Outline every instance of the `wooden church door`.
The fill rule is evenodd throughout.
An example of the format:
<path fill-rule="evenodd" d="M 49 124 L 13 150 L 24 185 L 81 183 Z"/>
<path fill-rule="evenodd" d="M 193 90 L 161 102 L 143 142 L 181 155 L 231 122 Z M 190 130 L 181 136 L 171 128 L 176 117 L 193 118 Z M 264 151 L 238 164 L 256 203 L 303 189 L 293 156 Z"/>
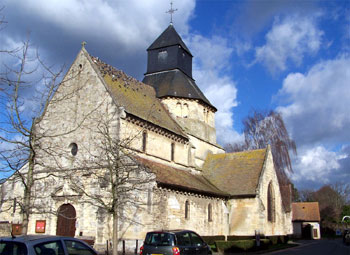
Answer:
<path fill-rule="evenodd" d="M 74 237 L 75 234 L 76 214 L 75 208 L 72 205 L 68 204 L 64 204 L 58 209 L 57 228 L 56 235 L 65 236 L 69 236 Z"/>

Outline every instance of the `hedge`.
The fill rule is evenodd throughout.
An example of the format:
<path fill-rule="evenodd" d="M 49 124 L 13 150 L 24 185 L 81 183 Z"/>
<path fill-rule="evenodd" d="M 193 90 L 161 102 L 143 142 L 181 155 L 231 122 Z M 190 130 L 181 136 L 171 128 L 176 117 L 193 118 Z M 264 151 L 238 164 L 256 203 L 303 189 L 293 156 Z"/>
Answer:
<path fill-rule="evenodd" d="M 223 241 L 225 240 L 225 236 L 221 235 L 216 235 L 218 236 L 201 236 L 204 241 L 209 245 L 211 245 L 215 244 L 215 241 Z"/>
<path fill-rule="evenodd" d="M 246 240 L 228 241 L 217 241 L 215 242 L 218 252 L 223 253 L 229 253 L 239 251 L 245 251 L 253 249 L 255 246 L 255 240 L 251 239 L 250 240 Z"/>
<path fill-rule="evenodd" d="M 227 239 L 228 241 L 232 241 L 245 240 L 255 239 L 255 236 L 228 236 Z"/>
<path fill-rule="evenodd" d="M 288 242 L 289 238 L 288 236 L 268 236 L 267 238 L 270 240 L 273 245 L 278 244 L 278 243 L 283 244 Z"/>

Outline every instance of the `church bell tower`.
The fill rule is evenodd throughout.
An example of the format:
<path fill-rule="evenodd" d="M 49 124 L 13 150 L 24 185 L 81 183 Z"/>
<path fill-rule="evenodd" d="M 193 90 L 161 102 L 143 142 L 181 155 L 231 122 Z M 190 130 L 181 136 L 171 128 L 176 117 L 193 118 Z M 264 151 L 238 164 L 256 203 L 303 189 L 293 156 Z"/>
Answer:
<path fill-rule="evenodd" d="M 210 143 L 216 143 L 215 123 L 214 116 L 216 109 L 203 94 L 196 84 L 192 76 L 192 54 L 175 29 L 172 23 L 171 23 L 158 38 L 151 44 L 147 50 L 148 54 L 147 71 L 143 80 L 143 83 L 153 86 L 156 92 L 157 97 L 166 105 L 169 111 L 177 122 L 181 125 L 186 132 Z"/>

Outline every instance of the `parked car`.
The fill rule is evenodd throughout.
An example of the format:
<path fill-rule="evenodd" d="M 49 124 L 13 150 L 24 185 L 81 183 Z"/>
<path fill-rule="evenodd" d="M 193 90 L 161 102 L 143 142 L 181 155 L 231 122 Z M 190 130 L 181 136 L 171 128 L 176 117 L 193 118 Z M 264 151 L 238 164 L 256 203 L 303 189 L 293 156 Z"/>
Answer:
<path fill-rule="evenodd" d="M 163 231 L 158 231 L 148 232 L 146 235 L 143 246 L 140 247 L 140 255 L 150 255 L 154 254 L 171 255 L 208 255 L 212 254 L 210 248 L 197 233 L 189 230 L 173 230 L 167 231 L 161 230 Z"/>
<path fill-rule="evenodd" d="M 26 235 L 24 236 L 0 238 L 0 255 L 78 255 L 97 255 L 98 253 L 91 247 L 85 242 L 75 238 L 69 237 L 56 236 L 38 235 Z"/>

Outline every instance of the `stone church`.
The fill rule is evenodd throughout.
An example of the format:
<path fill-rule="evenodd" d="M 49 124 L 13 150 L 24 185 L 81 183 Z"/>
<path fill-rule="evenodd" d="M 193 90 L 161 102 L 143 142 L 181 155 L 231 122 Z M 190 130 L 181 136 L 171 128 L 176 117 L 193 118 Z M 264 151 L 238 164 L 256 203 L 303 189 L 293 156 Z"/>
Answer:
<path fill-rule="evenodd" d="M 126 241 L 126 245 L 132 247 L 136 240 L 143 240 L 147 231 L 162 229 L 191 229 L 204 236 L 217 235 L 253 236 L 258 231 L 266 236 L 287 235 L 292 233 L 291 211 L 289 206 L 283 202 L 270 148 L 233 153 L 226 153 L 216 141 L 215 116 L 216 109 L 200 90 L 192 76 L 192 54 L 171 23 L 167 28 L 147 49 L 148 55 L 147 69 L 142 83 L 88 53 L 84 45 L 71 66 L 35 130 L 40 134 L 47 135 L 39 142 L 43 153 L 38 153 L 35 171 L 37 178 L 33 192 L 33 207 L 43 208 L 30 215 L 28 233 L 32 234 L 69 235 L 93 240 L 95 248 L 103 250 L 112 237 L 112 215 L 100 206 L 111 198 L 111 186 L 98 180 L 114 179 L 102 161 L 107 157 L 98 157 L 99 150 L 111 140 L 105 140 L 106 133 L 100 132 L 108 130 L 109 138 L 127 142 L 121 144 L 118 154 L 128 153 L 139 170 L 128 185 L 130 192 L 123 199 L 137 199 L 143 202 L 134 207 L 130 204 L 120 212 L 119 229 L 119 238 Z M 11 177 L 1 185 L 0 221 L 9 223 L 17 229 L 21 227 L 22 219 L 20 209 L 15 205 L 23 196 L 23 183 Z M 142 188 L 131 189 L 137 182 L 142 183 Z M 141 182 L 147 176 L 152 176 L 149 181 Z M 101 201 L 89 200 L 93 195 Z M 77 189 L 77 183 L 82 183 L 81 187 Z"/>

